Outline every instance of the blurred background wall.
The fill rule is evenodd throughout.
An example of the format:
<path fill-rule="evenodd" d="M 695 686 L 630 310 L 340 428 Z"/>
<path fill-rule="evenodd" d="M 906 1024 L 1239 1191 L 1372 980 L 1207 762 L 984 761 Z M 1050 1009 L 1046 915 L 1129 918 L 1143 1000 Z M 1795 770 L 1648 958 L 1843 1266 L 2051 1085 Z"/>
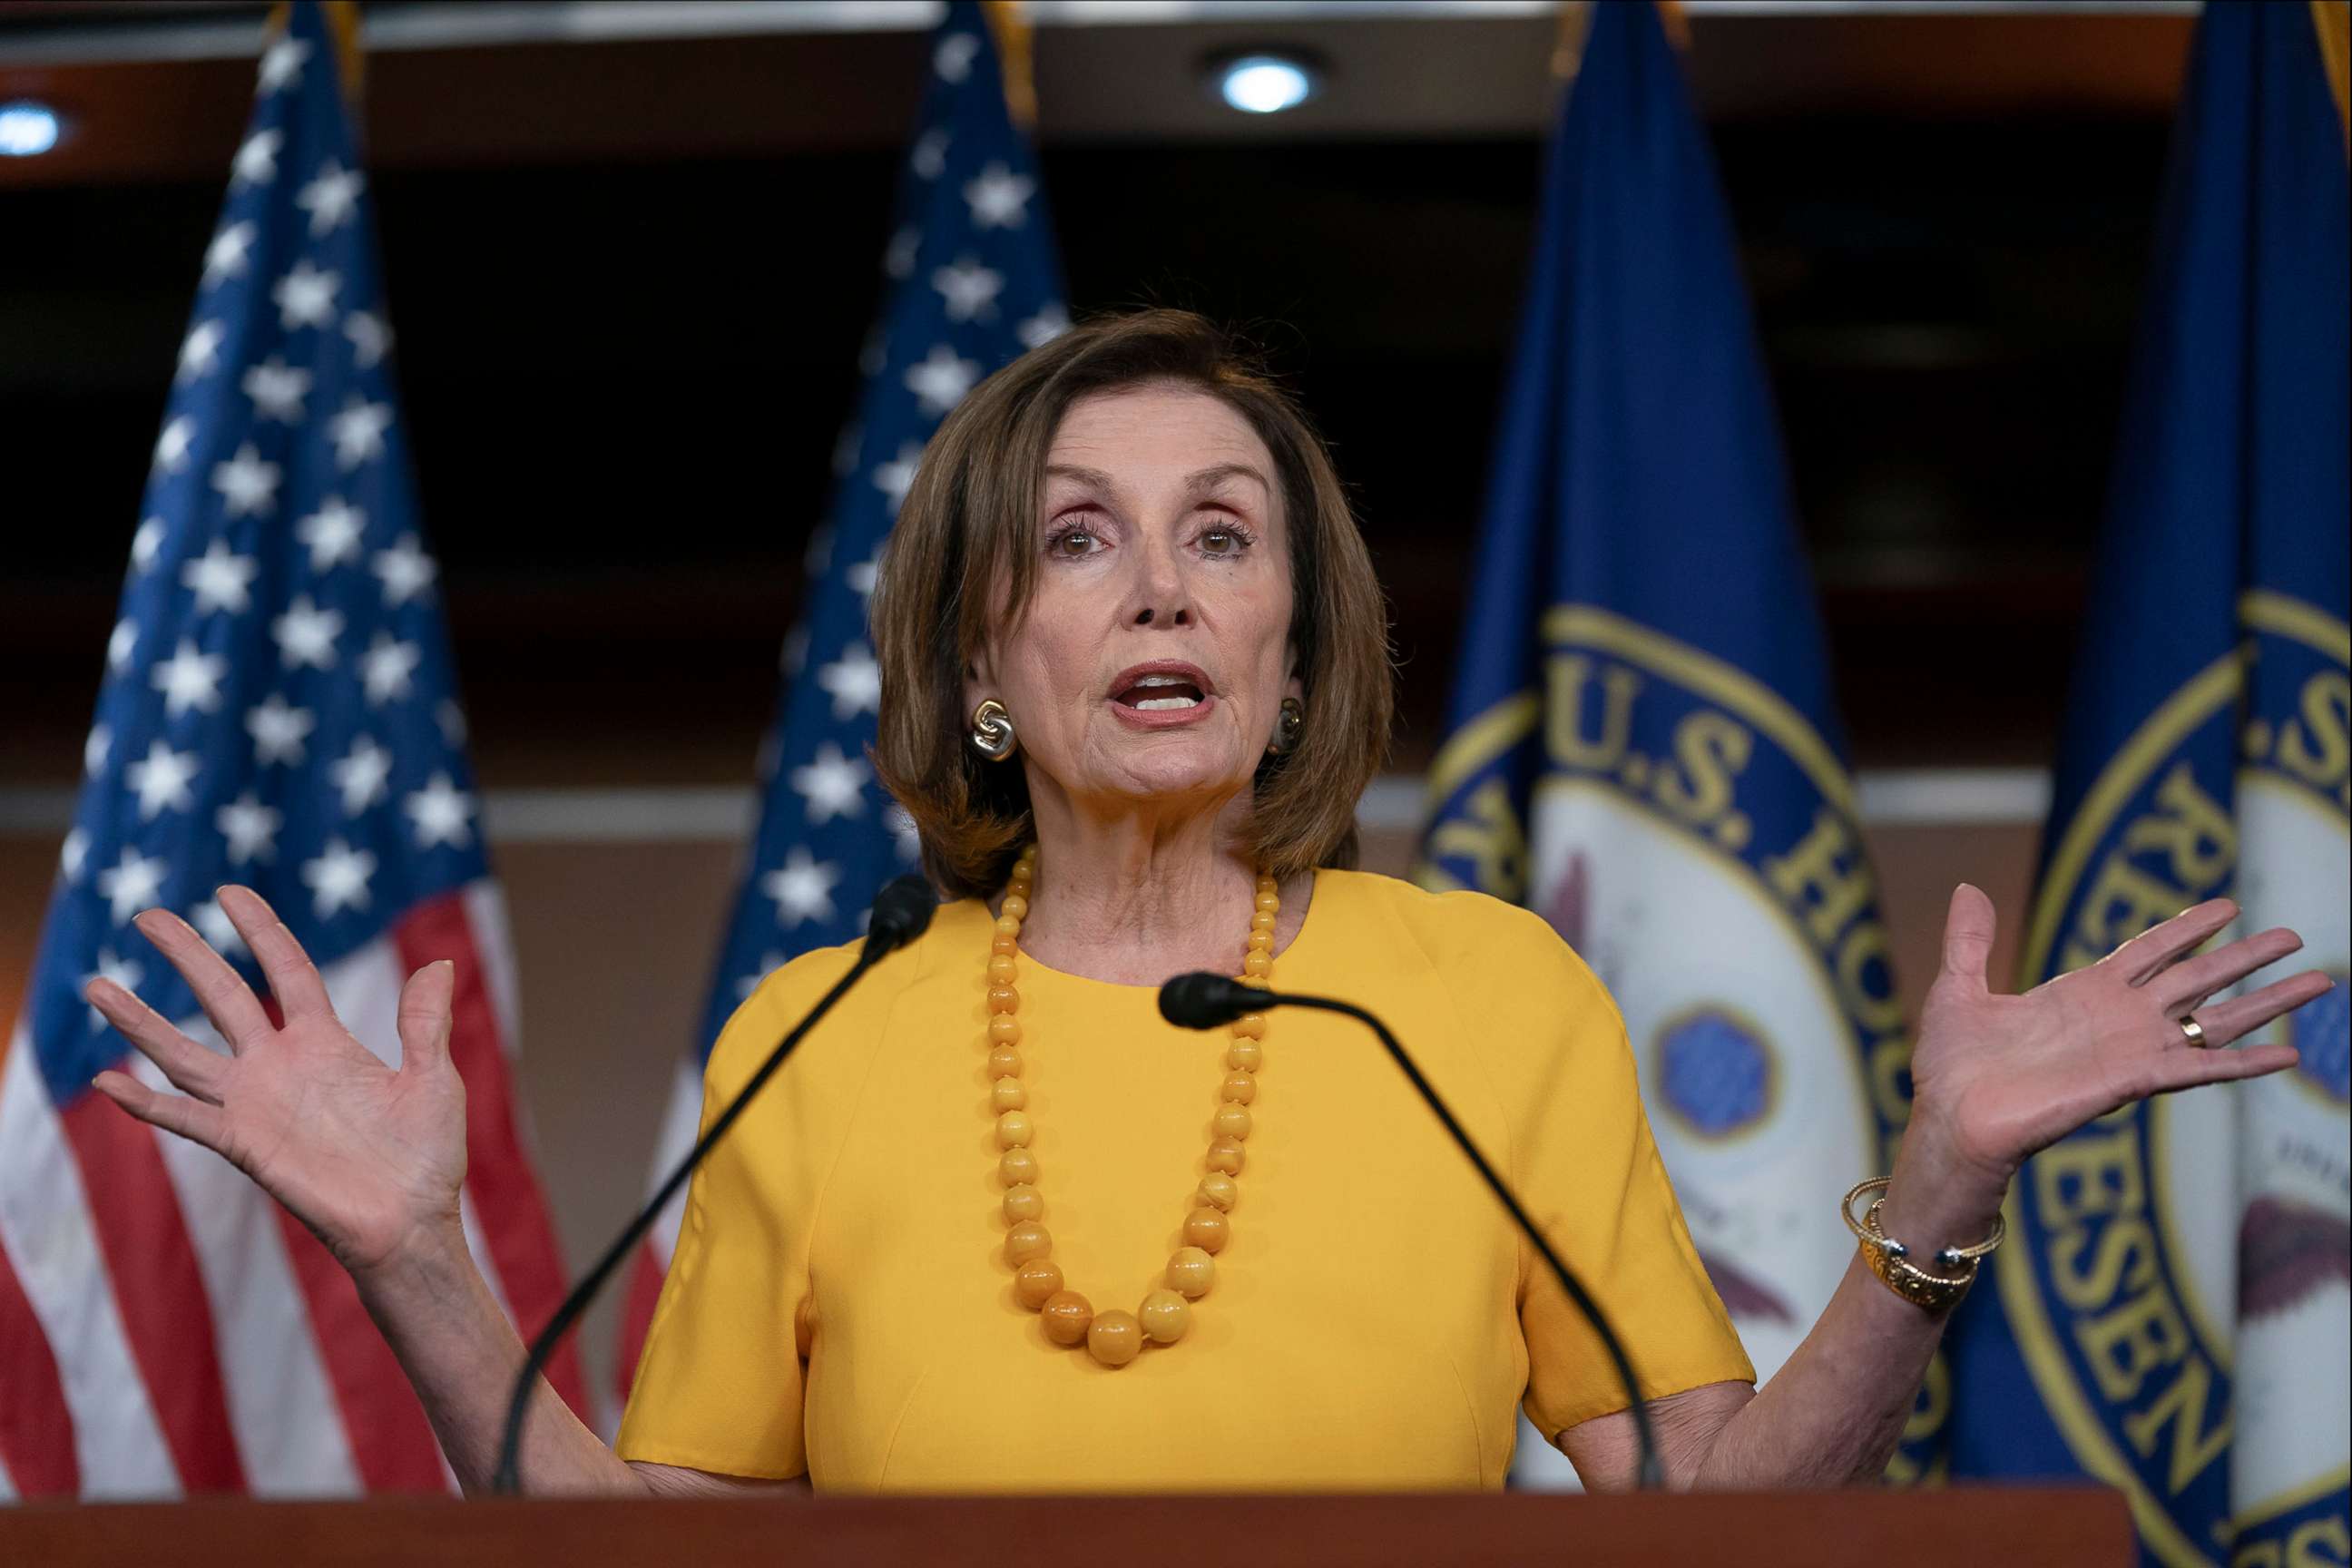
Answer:
<path fill-rule="evenodd" d="M 592 3 L 371 5 L 365 115 L 404 400 L 522 969 L 525 1091 L 570 1258 L 577 1265 L 637 1198 L 675 1062 L 699 1011 L 751 806 L 751 763 L 876 297 L 891 184 L 919 85 L 927 5 Z M 1692 3 L 1687 64 L 1739 231 L 1906 989 L 1916 1002 L 1951 882 L 1966 876 L 2021 911 L 2193 5 Z M 1181 303 L 1255 327 L 1329 437 L 1391 599 L 1402 699 L 1391 773 L 1367 800 L 1368 864 L 1401 872 L 1449 679 L 1490 431 L 1529 247 L 1555 22 L 1548 4 L 1074 3 L 1034 6 L 1041 161 L 1075 308 Z M 0 4 L 0 100 L 36 93 L 68 113 L 69 137 L 47 158 L 0 159 L 0 1016 L 16 1016 L 70 803 L 144 473 L 205 242 L 247 107 L 261 6 Z M 1286 115 L 1240 116 L 1203 89 L 1213 57 L 1270 42 L 1307 51 L 1325 69 L 1324 94 Z M 583 1342 L 601 1385 L 613 1334 L 593 1319 Z"/>

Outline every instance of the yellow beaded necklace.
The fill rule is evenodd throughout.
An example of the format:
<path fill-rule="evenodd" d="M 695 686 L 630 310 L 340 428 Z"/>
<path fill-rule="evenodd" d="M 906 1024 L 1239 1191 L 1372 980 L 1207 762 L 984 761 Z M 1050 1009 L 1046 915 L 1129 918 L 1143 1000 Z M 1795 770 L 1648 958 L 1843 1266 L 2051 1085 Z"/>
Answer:
<path fill-rule="evenodd" d="M 1052 1237 L 1041 1222 L 1044 1207 L 1022 1073 L 1016 980 L 1019 934 L 1034 884 L 1036 846 L 1024 848 L 1009 880 L 988 960 L 989 1060 L 1007 1230 L 1004 1254 L 1015 1269 L 1014 1296 L 1024 1308 L 1040 1312 L 1045 1334 L 1058 1346 L 1084 1344 L 1097 1363 L 1114 1368 L 1133 1361 L 1148 1342 L 1169 1346 L 1182 1338 L 1191 1323 L 1191 1301 L 1206 1294 L 1214 1281 L 1214 1256 L 1226 1245 L 1252 1116 L 1265 1026 L 1263 1014 L 1246 1014 L 1234 1023 L 1205 1173 L 1183 1227 L 1184 1245 L 1172 1255 L 1159 1286 L 1146 1292 L 1136 1312 L 1114 1310 L 1097 1314 L 1085 1296 L 1066 1288 L 1061 1268 L 1051 1260 Z M 1280 908 L 1276 879 L 1261 871 L 1241 979 L 1262 989 L 1271 984 L 1273 933 Z"/>

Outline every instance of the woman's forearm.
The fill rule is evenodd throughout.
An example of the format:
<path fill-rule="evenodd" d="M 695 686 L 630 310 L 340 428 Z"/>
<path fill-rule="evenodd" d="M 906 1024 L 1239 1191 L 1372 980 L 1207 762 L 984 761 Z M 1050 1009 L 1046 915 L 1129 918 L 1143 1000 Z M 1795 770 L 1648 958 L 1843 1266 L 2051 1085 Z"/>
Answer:
<path fill-rule="evenodd" d="M 1811 1331 L 1774 1376 L 1717 1431 L 1693 1484 L 1712 1489 L 1839 1487 L 1879 1479 L 1899 1439 L 1948 1320 L 1905 1301 L 1884 1285 L 1857 1254 Z M 1881 1216 L 1886 1233 L 1906 1242 L 1914 1258 L 1929 1258 L 1939 1247 L 1979 1242 L 1990 1229 L 2006 1184 L 1989 1173 L 1962 1173 L 1959 1163 L 1937 1157 L 1927 1140 L 1907 1140 Z"/>
<path fill-rule="evenodd" d="M 362 1300 L 407 1375 L 462 1489 L 468 1496 L 488 1493 L 494 1477 L 510 1393 L 527 1353 L 467 1250 L 461 1232 L 454 1224 L 362 1275 L 354 1275 Z M 583 1426 L 542 1379 L 530 1406 L 520 1456 L 523 1489 L 531 1494 L 644 1493 L 650 1489 L 644 1479 Z"/>

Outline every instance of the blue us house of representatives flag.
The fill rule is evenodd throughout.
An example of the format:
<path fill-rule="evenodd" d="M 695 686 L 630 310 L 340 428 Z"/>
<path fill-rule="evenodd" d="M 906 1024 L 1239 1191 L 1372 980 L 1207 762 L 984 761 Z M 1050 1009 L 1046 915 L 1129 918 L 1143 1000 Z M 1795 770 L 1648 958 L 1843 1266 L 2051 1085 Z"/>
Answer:
<path fill-rule="evenodd" d="M 1853 1253 L 1835 1200 L 1860 1177 L 1882 1171 L 1906 1111 L 1907 1036 L 1833 714 L 1823 644 L 1726 211 L 1674 51 L 1651 5 L 1594 5 L 1580 64 L 1549 144 L 1539 238 L 1494 463 L 1445 743 L 1433 765 L 1418 878 L 1431 888 L 1473 888 L 1543 910 L 1608 984 L 1623 1015 L 1653 1127 L 1696 1244 L 1760 1373 L 1768 1377 L 1809 1331 Z"/>
<path fill-rule="evenodd" d="M 421 1408 L 345 1275 L 311 1235 L 219 1156 L 132 1120 L 89 1087 L 109 1067 L 169 1087 L 80 996 L 96 973 L 130 987 L 197 1040 L 222 1049 L 187 986 L 128 922 L 151 906 L 181 913 L 258 987 L 259 975 L 214 893 L 232 879 L 260 889 L 316 962 L 340 1016 L 363 1044 L 395 1062 L 401 980 L 437 958 L 456 965 L 452 1056 L 467 1086 L 467 1237 L 495 1294 L 521 1321 L 541 1321 L 562 1293 L 551 1226 L 519 1136 L 508 1058 L 516 1042 L 510 943 L 480 832 L 432 558 L 424 541 L 394 388 L 368 191 L 338 83 L 337 50 L 319 5 L 299 3 L 262 58 L 252 115 L 204 265 L 134 536 L 76 811 L 43 931 L 30 994 L 0 1082 L 0 1497 L 448 1490 L 448 1473 Z M 555 1382 L 577 1405 L 577 1364 L 567 1357 Z"/>
<path fill-rule="evenodd" d="M 2352 1328 L 2352 1136 L 2347 1135 L 2347 520 L 2350 516 L 2346 123 L 2326 79 L 2315 7 L 2209 5 L 2200 24 L 2178 125 L 2156 259 L 2022 960 L 2029 984 L 2077 967 L 2190 903 L 2230 894 L 2244 908 L 2234 935 L 2289 924 L 2307 944 L 2296 961 L 2332 972 L 2338 988 L 2257 1034 L 2297 1047 L 2301 1066 L 2259 1080 L 2160 1098 L 2101 1120 L 2031 1161 L 2011 1194 L 2011 1240 L 1960 1314 L 1953 1354 L 1955 1475 L 2088 1474 L 2128 1494 L 2147 1562 L 2256 1568 L 2352 1560 L 2347 1491 Z"/>
<path fill-rule="evenodd" d="M 992 30 L 975 0 L 956 0 L 929 41 L 927 90 L 898 187 L 894 229 L 884 255 L 887 301 L 864 353 L 858 412 L 838 445 L 834 501 L 808 552 L 809 604 L 785 650 L 785 683 L 762 759 L 764 804 L 693 1055 L 683 1063 L 656 1151 L 655 1180 L 693 1144 L 700 1106 L 702 1067 L 726 1020 L 767 973 L 802 952 L 854 940 L 877 887 L 915 865 L 913 827 L 877 784 L 865 755 L 875 736 L 881 679 L 868 635 L 867 606 L 880 552 L 931 433 L 978 380 L 1068 326 L 1058 263 L 1033 151 L 1010 115 Z M 650 1236 L 630 1287 L 619 1363 L 624 1390 L 635 1369 L 683 1210 L 682 1194 Z"/>

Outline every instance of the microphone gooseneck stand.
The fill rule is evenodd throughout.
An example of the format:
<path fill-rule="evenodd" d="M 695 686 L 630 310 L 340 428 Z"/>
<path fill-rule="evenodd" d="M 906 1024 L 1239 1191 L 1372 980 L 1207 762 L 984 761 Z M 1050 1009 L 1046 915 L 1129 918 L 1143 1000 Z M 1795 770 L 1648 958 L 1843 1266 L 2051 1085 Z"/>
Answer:
<path fill-rule="evenodd" d="M 921 879 L 908 875 L 888 882 L 875 899 L 865 944 L 855 963 L 782 1040 L 588 1272 L 575 1285 L 531 1343 L 513 1386 L 492 1485 L 493 1495 L 516 1495 L 520 1489 L 520 1448 L 527 1408 L 544 1367 L 562 1336 L 655 1222 L 664 1207 L 810 1030 L 885 955 L 916 938 L 928 925 L 938 898 Z"/>
<path fill-rule="evenodd" d="M 1160 994 L 1160 1009 L 1164 1018 L 1185 1028 L 1206 1029 L 1229 1022 L 1246 1012 L 1293 1006 L 1338 1013 L 1356 1019 L 1370 1027 L 1527 1237 L 1533 1243 L 1560 1287 L 1601 1338 L 1627 1394 L 1634 1425 L 1638 1454 L 1637 1487 L 1644 1490 L 1663 1488 L 1664 1479 L 1652 1425 L 1630 1358 L 1601 1309 L 1551 1246 L 1390 1029 L 1370 1011 L 1333 998 L 1262 990 L 1213 973 L 1196 972 L 1170 980 Z"/>

